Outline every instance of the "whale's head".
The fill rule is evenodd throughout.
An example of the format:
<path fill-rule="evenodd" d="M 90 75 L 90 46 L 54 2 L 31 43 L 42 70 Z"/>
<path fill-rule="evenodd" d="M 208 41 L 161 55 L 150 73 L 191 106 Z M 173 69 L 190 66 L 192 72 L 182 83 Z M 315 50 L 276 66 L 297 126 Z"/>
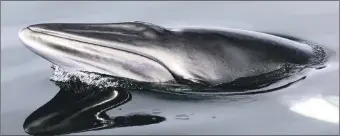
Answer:
<path fill-rule="evenodd" d="M 155 25 L 142 22 L 123 22 L 125 23 L 91 24 L 69 23 L 48 23 L 31 25 L 20 30 L 19 35 L 20 40 L 33 52 L 39 55 L 54 64 L 65 68 L 110 74 L 115 76 L 119 76 L 123 75 L 134 79 L 146 81 L 162 81 L 172 79 L 171 75 L 165 67 L 144 55 L 142 50 L 148 47 L 148 50 L 152 50 L 153 46 L 164 39 L 165 35 L 170 35 L 171 33 L 166 29 Z"/>

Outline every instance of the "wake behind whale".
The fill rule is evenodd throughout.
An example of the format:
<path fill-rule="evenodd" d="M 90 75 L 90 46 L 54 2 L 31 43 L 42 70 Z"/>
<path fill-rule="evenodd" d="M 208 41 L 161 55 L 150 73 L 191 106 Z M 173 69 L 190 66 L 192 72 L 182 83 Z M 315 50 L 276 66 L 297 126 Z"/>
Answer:
<path fill-rule="evenodd" d="M 241 94 L 247 92 L 264 92 L 287 85 L 304 77 L 301 73 L 306 69 L 320 67 L 326 60 L 326 54 L 323 48 L 314 44 L 310 44 L 287 37 L 277 36 L 271 34 L 235 29 L 216 30 L 212 29 L 193 29 L 171 30 L 147 22 L 130 22 L 103 24 L 92 24 L 58 23 L 32 25 L 20 31 L 19 36 L 22 42 L 32 51 L 56 65 L 70 71 L 82 71 L 126 79 L 134 82 L 151 83 L 154 87 L 174 93 L 191 94 L 207 94 L 212 93 Z M 286 83 L 280 81 L 295 78 Z"/>

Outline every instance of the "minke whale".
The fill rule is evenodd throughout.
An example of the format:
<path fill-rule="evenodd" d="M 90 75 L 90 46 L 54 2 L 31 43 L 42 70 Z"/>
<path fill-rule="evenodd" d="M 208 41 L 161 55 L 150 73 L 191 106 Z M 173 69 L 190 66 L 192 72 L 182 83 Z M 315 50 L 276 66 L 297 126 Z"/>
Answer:
<path fill-rule="evenodd" d="M 48 23 L 31 25 L 20 30 L 19 33 L 20 40 L 33 52 L 39 55 L 52 63 L 70 71 L 85 71 L 99 73 L 116 77 L 121 77 L 133 80 L 133 81 L 162 84 L 172 84 L 197 88 L 202 88 L 208 92 L 212 90 L 220 92 L 225 91 L 243 92 L 268 87 L 272 84 L 282 80 L 300 74 L 304 69 L 322 67 L 327 58 L 325 50 L 321 46 L 274 34 L 229 28 L 223 29 L 194 28 L 172 29 L 145 22 L 136 21 L 131 22 L 91 24 L 79 23 Z"/>

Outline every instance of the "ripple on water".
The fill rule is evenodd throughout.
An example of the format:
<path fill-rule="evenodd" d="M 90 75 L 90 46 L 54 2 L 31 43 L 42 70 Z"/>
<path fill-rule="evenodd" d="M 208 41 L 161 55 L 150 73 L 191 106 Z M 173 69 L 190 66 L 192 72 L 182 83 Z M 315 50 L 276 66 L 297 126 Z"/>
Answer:
<path fill-rule="evenodd" d="M 160 109 L 153 109 L 152 112 L 152 114 L 160 114 L 161 113 Z"/>
<path fill-rule="evenodd" d="M 190 119 L 189 115 L 181 114 L 180 115 L 176 115 L 176 119 L 181 120 L 189 120 Z"/>

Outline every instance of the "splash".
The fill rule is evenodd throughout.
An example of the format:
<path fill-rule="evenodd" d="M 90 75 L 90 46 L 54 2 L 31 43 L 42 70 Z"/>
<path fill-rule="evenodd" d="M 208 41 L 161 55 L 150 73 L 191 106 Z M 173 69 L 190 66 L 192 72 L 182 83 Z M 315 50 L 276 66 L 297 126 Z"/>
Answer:
<path fill-rule="evenodd" d="M 113 81 L 112 82 L 113 78 L 108 77 L 104 77 L 100 75 L 95 73 L 91 73 L 82 71 L 75 71 L 70 72 L 56 65 L 52 65 L 52 67 L 54 70 L 52 77 L 49 79 L 55 82 L 62 82 L 66 83 L 72 80 L 79 80 L 79 81 L 88 85 L 92 85 L 97 86 L 100 88 L 115 87 L 117 86 L 117 82 Z"/>
<path fill-rule="evenodd" d="M 83 71 L 68 71 L 59 66 L 55 65 L 51 65 L 54 70 L 54 71 L 50 79 L 53 82 L 62 89 L 72 91 L 75 93 L 80 93 L 88 91 L 100 91 L 108 89 L 122 88 L 129 89 L 142 89 L 142 85 L 141 87 L 138 82 L 128 79 L 110 76 L 108 75 L 98 73 Z"/>

